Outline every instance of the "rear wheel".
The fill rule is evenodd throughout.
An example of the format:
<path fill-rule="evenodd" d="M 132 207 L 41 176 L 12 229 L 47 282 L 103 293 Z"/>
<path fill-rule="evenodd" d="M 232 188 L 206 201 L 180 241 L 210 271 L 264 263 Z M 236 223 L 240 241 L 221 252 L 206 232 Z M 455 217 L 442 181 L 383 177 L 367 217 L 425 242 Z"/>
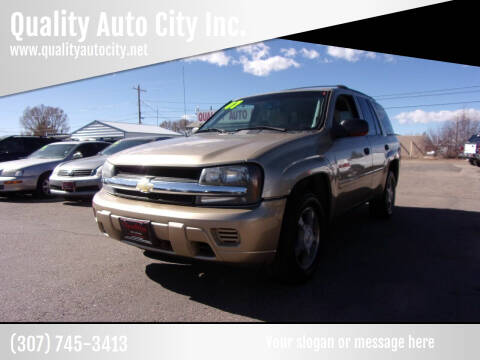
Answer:
<path fill-rule="evenodd" d="M 371 214 L 376 217 L 381 218 L 388 218 L 392 216 L 395 201 L 396 193 L 396 179 L 395 175 L 393 171 L 389 171 L 386 181 L 384 191 L 380 197 L 369 202 L 369 209 Z"/>
<path fill-rule="evenodd" d="M 319 262 L 325 227 L 325 217 L 323 208 L 321 203 L 315 195 L 311 193 L 307 193 L 297 198 L 293 197 L 289 201 L 285 212 L 281 235 L 275 261 L 272 266 L 274 275 L 280 280 L 291 283 L 300 283 L 306 281 L 314 272 Z"/>
<path fill-rule="evenodd" d="M 39 197 L 48 197 L 52 194 L 50 194 L 50 190 L 49 181 L 50 173 L 46 173 L 41 175 L 37 183 L 36 195 Z"/>

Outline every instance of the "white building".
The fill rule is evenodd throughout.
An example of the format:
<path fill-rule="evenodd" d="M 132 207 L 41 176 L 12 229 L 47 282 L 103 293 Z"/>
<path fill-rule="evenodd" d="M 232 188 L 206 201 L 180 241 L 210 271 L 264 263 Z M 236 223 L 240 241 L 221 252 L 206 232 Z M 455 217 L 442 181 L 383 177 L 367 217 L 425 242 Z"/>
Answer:
<path fill-rule="evenodd" d="M 164 128 L 151 125 L 145 125 L 126 123 L 121 122 L 101 121 L 96 120 L 71 133 L 71 139 L 86 140 L 86 139 L 105 140 L 116 140 L 131 137 L 153 136 L 157 135 L 176 136 L 181 136 L 181 134 L 175 132 Z"/>

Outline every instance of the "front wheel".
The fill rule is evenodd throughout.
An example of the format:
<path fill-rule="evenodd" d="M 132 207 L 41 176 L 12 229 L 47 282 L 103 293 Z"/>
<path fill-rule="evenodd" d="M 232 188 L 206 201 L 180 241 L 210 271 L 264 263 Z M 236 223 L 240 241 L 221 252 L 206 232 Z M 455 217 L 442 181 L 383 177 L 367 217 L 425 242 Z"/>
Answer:
<path fill-rule="evenodd" d="M 314 272 L 319 262 L 325 227 L 325 217 L 323 208 L 321 203 L 315 195 L 308 193 L 296 198 L 291 198 L 286 209 L 279 244 L 277 251 L 276 258 L 272 266 L 274 274 L 279 280 L 291 283 L 300 283 L 306 281 Z"/>
<path fill-rule="evenodd" d="M 48 197 L 51 195 L 49 181 L 50 173 L 46 173 L 41 175 L 37 183 L 36 195 L 39 197 L 43 198 Z"/>
<path fill-rule="evenodd" d="M 369 209 L 371 214 L 376 217 L 385 219 L 391 217 L 393 213 L 394 206 L 396 194 L 396 179 L 395 175 L 393 171 L 389 171 L 386 181 L 384 191 L 380 197 L 369 202 Z"/>

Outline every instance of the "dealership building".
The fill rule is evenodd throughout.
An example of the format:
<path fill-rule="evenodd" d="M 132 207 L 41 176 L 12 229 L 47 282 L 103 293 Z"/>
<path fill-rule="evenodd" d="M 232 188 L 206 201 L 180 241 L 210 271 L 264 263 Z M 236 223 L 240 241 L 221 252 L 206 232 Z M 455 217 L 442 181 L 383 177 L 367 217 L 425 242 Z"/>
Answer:
<path fill-rule="evenodd" d="M 155 136 L 161 135 L 170 136 L 178 136 L 182 134 L 164 128 L 152 125 L 133 124 L 120 122 L 104 121 L 96 120 L 71 133 L 71 138 L 81 140 L 101 140 L 112 141 L 132 137 Z"/>

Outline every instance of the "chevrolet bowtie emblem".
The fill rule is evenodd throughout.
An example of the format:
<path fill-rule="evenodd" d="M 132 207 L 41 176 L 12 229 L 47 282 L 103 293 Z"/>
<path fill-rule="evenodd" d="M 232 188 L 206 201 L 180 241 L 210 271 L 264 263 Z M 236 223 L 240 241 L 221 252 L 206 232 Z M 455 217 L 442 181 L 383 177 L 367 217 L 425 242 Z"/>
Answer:
<path fill-rule="evenodd" d="M 143 178 L 145 179 L 142 179 L 137 183 L 136 188 L 139 191 L 143 193 L 148 193 L 153 190 L 154 186 L 150 181 L 151 180 L 147 178 Z"/>

